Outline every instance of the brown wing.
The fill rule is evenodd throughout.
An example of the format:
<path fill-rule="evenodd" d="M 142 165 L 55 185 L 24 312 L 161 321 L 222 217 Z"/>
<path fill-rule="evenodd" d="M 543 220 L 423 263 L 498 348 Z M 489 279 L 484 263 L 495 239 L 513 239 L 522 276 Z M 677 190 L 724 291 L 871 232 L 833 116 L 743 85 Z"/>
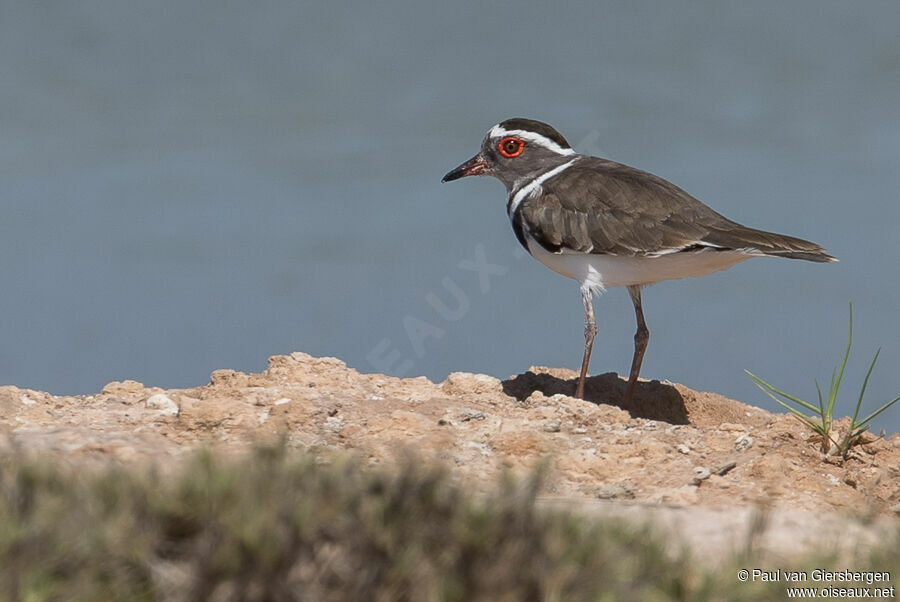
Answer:
<path fill-rule="evenodd" d="M 752 229 L 727 219 L 668 181 L 643 171 L 600 158 L 584 157 L 559 175 L 542 183 L 543 195 L 525 198 L 519 209 L 522 225 L 538 243 L 548 250 L 556 252 L 565 247 L 579 252 L 628 256 L 642 256 L 713 249 L 724 250 L 744 250 L 750 254 L 765 254 L 819 261 L 833 261 L 818 244 L 796 238 Z"/>

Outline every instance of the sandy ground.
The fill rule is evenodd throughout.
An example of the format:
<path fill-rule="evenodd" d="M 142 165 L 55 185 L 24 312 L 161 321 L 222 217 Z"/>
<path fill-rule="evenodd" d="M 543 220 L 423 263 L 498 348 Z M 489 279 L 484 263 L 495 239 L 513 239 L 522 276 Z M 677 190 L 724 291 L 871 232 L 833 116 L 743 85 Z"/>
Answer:
<path fill-rule="evenodd" d="M 335 358 L 316 358 L 300 352 L 270 358 L 267 370 L 257 375 L 218 369 L 206 387 L 164 390 L 129 381 L 108 383 L 98 395 L 59 396 L 10 386 L 0 387 L 0 447 L 56 452 L 66 461 L 107 458 L 128 463 L 150 461 L 165 465 L 201 444 L 241 450 L 261 438 L 284 438 L 290 446 L 311 451 L 350 450 L 372 464 L 391 465 L 403 454 L 417 454 L 447 463 L 455 476 L 478 487 L 506 469 L 524 471 L 543 461 L 551 467 L 541 503 L 637 521 L 649 520 L 704 557 L 717 558 L 726 550 L 739 551 L 747 545 L 752 525 L 764 525 L 752 542 L 778 559 L 808 550 L 865 548 L 897 527 L 900 503 L 900 435 L 870 440 L 842 463 L 822 456 L 808 429 L 790 415 L 774 414 L 730 399 L 667 382 L 640 382 L 633 405 L 621 405 L 624 382 L 613 373 L 589 378 L 585 401 L 573 398 L 575 372 L 537 367 L 504 381 L 480 374 L 454 373 L 438 385 L 424 378 L 400 379 L 377 374 L 360 374 Z"/>

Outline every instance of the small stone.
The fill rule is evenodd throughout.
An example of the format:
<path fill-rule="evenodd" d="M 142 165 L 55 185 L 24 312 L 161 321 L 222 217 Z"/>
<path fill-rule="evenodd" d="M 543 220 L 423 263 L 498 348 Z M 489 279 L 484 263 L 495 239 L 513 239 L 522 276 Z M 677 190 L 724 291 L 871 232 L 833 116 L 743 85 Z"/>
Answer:
<path fill-rule="evenodd" d="M 282 397 L 284 398 L 277 399 L 274 403 L 275 406 L 278 406 L 290 403 L 291 399 L 286 397 Z"/>
<path fill-rule="evenodd" d="M 643 424 L 643 429 L 647 431 L 654 431 L 659 429 L 659 423 L 653 420 L 648 420 Z"/>
<path fill-rule="evenodd" d="M 167 416 L 177 416 L 180 411 L 178 404 L 162 393 L 158 393 L 148 398 L 145 402 L 145 406 L 150 409 L 158 410 L 160 414 Z"/>
<path fill-rule="evenodd" d="M 330 416 L 325 419 L 325 428 L 330 431 L 335 432 L 340 432 L 345 426 L 345 421 L 341 418 L 334 416 Z"/>
<path fill-rule="evenodd" d="M 635 497 L 634 486 L 630 483 L 625 482 L 621 483 L 614 483 L 601 485 L 596 491 L 595 496 L 599 499 L 632 499 Z"/>
<path fill-rule="evenodd" d="M 542 426 L 542 430 L 546 432 L 555 433 L 561 431 L 561 422 L 557 420 L 547 422 Z"/>
<path fill-rule="evenodd" d="M 705 467 L 699 466 L 694 468 L 694 476 L 692 479 L 692 484 L 696 485 L 700 485 L 701 482 L 707 479 L 711 476 L 710 470 Z"/>
<path fill-rule="evenodd" d="M 900 503 L 899 503 L 890 507 L 890 511 L 896 514 L 900 515 Z"/>
<path fill-rule="evenodd" d="M 754 441 L 752 437 L 748 434 L 744 434 L 737 437 L 734 444 L 734 449 L 737 451 L 744 451 L 748 449 L 753 445 Z"/>
<path fill-rule="evenodd" d="M 737 466 L 737 462 L 732 460 L 724 462 L 717 467 L 715 471 L 715 475 L 723 476 L 731 470 Z"/>
<path fill-rule="evenodd" d="M 484 420 L 486 417 L 484 413 L 480 411 L 474 410 L 463 410 L 459 415 L 457 419 L 461 422 L 466 422 L 476 420 Z"/>
<path fill-rule="evenodd" d="M 676 449 L 679 453 L 684 454 L 686 455 L 690 453 L 690 447 L 685 444 L 679 444 Z"/>
<path fill-rule="evenodd" d="M 28 396 L 28 395 L 23 393 L 20 398 L 21 402 L 25 405 L 31 406 L 37 404 L 37 402 L 29 397 Z"/>
<path fill-rule="evenodd" d="M 542 405 L 549 399 L 541 391 L 537 390 L 530 395 L 525 399 L 523 403 L 526 407 L 536 405 Z"/>
<path fill-rule="evenodd" d="M 577 427 L 572 430 L 573 434 L 586 434 L 588 430 L 583 427 Z"/>

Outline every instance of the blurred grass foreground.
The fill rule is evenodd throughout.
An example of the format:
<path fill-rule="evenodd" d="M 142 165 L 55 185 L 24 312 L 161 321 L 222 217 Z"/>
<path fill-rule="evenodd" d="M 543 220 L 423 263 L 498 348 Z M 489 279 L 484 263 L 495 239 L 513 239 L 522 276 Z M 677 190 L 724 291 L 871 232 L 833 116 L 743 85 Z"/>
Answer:
<path fill-rule="evenodd" d="M 665 553 L 663 543 L 647 530 L 612 521 L 594 521 L 534 506 L 540 476 L 519 480 L 504 478 L 484 494 L 467 493 L 440 468 L 410 460 L 390 470 L 368 467 L 349 457 L 316 457 L 276 447 L 262 447 L 242 456 L 200 452 L 171 470 L 65 462 L 49 457 L 32 457 L 16 451 L 0 454 L 0 598 L 11 600 L 542 600 L 699 600 L 782 599 L 783 587 L 738 582 L 730 565 L 713 574 L 683 553 Z M 897 565 L 896 547 L 882 551 L 881 563 Z"/>

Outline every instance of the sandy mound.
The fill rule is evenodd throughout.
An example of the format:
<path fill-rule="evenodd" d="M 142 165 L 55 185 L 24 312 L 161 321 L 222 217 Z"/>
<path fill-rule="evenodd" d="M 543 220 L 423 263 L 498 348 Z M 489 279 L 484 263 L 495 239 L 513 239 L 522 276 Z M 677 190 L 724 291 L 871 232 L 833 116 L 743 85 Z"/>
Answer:
<path fill-rule="evenodd" d="M 597 511 L 597 499 L 621 501 L 617 506 L 673 506 L 684 508 L 707 507 L 711 515 L 728 508 L 762 506 L 787 512 L 844 513 L 859 517 L 892 514 L 900 501 L 900 434 L 857 447 L 846 462 L 827 461 L 807 439 L 812 434 L 795 419 L 672 383 L 640 382 L 633 405 L 620 405 L 625 383 L 612 373 L 590 378 L 585 401 L 573 398 L 575 372 L 537 367 L 505 381 L 479 374 L 455 373 L 438 385 L 424 378 L 400 379 L 377 374 L 360 374 L 337 359 L 295 354 L 270 358 L 268 369 L 257 375 L 224 370 L 213 372 L 209 386 L 164 391 L 131 381 L 109 383 L 98 395 L 66 397 L 12 387 L 0 387 L 0 446 L 60 452 L 67 458 L 111 458 L 127 461 L 164 461 L 206 443 L 240 451 L 257 439 L 284 437 L 290 446 L 314 451 L 349 449 L 373 463 L 391 463 L 401 454 L 411 452 L 447 462 L 458 476 L 476 484 L 491 481 L 502 469 L 528 469 L 543 460 L 549 464 L 547 503 L 563 503 Z M 748 514 L 735 509 L 730 516 Z"/>

